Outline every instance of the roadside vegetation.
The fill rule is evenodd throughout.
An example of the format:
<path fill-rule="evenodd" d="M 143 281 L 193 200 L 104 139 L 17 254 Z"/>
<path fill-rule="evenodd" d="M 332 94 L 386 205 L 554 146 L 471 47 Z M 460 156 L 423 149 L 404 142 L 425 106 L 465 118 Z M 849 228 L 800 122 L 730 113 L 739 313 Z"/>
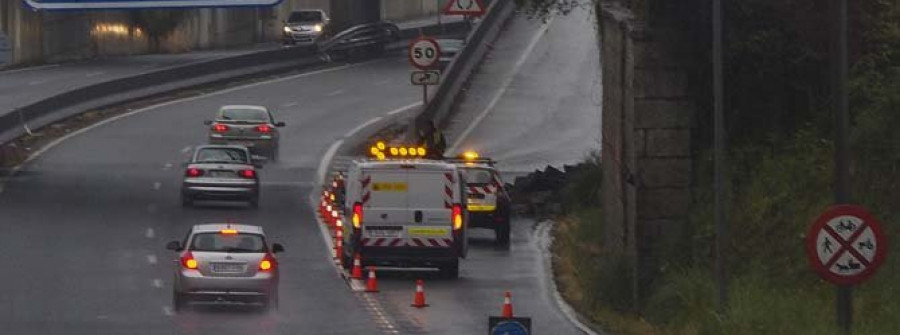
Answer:
<path fill-rule="evenodd" d="M 664 251 L 660 277 L 636 314 L 631 307 L 628 279 L 611 275 L 623 266 L 604 254 L 597 223 L 601 217 L 595 190 L 585 191 L 586 180 L 600 180 L 599 167 L 571 180 L 566 192 L 568 207 L 556 230 L 554 267 L 564 296 L 577 308 L 610 333 L 656 334 L 835 334 L 834 288 L 811 271 L 803 247 L 806 230 L 813 219 L 833 202 L 833 115 L 830 83 L 832 16 L 825 3 L 811 0 L 746 0 L 726 5 L 726 108 L 729 138 L 728 219 L 731 229 L 728 262 L 730 302 L 728 315 L 717 316 L 712 266 L 715 231 L 712 202 L 711 113 L 706 105 L 697 116 L 698 128 L 710 131 L 696 136 L 695 192 L 688 231 L 678 246 Z M 876 276 L 854 290 L 854 334 L 896 334 L 900 328 L 900 241 L 900 131 L 900 2 L 889 0 L 851 1 L 851 173 L 854 202 L 866 206 L 882 222 L 890 241 L 888 258 Z M 697 96 L 702 107 L 709 96 Z"/>

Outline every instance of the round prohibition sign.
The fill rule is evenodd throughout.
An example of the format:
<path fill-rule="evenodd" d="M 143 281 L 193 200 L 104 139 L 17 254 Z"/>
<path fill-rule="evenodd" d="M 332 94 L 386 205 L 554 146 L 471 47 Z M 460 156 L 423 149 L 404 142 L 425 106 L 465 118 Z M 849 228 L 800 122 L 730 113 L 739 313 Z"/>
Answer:
<path fill-rule="evenodd" d="M 410 64 L 418 69 L 425 70 L 432 68 L 437 63 L 441 56 L 441 50 L 436 40 L 426 37 L 420 37 L 410 43 L 409 50 L 409 56 Z"/>
<path fill-rule="evenodd" d="M 883 231 L 878 221 L 862 207 L 854 205 L 837 205 L 830 208 L 817 219 L 808 232 L 806 238 L 806 250 L 810 263 L 822 278 L 832 283 L 840 285 L 855 285 L 871 277 L 883 263 L 887 249 L 887 242 Z"/>

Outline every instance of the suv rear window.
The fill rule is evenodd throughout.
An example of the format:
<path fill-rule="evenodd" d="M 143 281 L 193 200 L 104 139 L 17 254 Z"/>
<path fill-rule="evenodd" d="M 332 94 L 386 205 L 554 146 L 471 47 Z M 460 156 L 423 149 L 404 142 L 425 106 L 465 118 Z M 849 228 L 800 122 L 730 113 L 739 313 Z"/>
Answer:
<path fill-rule="evenodd" d="M 254 253 L 261 253 L 267 251 L 262 235 L 241 233 L 237 234 L 205 233 L 200 233 L 194 235 L 190 249 L 191 251 L 210 252 Z"/>
<path fill-rule="evenodd" d="M 493 182 L 493 175 L 491 171 L 486 169 L 481 169 L 469 168 L 467 169 L 463 169 L 468 184 L 488 184 Z"/>
<path fill-rule="evenodd" d="M 218 119 L 222 121 L 237 121 L 260 122 L 269 122 L 269 116 L 266 111 L 257 109 L 224 109 L 220 111 Z"/>
<path fill-rule="evenodd" d="M 199 151 L 196 157 L 195 163 L 233 163 L 244 164 L 248 162 L 247 152 L 243 150 L 235 148 L 204 148 Z"/>

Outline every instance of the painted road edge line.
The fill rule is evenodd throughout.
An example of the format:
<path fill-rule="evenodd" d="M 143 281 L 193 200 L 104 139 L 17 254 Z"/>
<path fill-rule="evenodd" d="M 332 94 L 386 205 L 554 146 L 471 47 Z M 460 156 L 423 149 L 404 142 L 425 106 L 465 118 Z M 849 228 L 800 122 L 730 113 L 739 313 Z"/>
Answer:
<path fill-rule="evenodd" d="M 567 303 L 559 292 L 555 279 L 552 273 L 552 265 L 550 247 L 552 243 L 552 239 L 550 235 L 550 229 L 553 223 L 552 221 L 542 221 L 537 224 L 538 226 L 535 231 L 536 241 L 543 265 L 545 270 L 551 269 L 551 271 L 544 271 L 545 275 L 544 281 L 559 309 L 568 321 L 585 334 L 590 335 L 599 335 L 604 333 L 599 333 L 581 322 L 582 317 Z"/>
<path fill-rule="evenodd" d="M 551 16 L 549 20 L 539 29 L 522 55 L 518 60 L 507 78 L 503 82 L 500 89 L 494 96 L 482 112 L 475 118 L 446 151 L 447 152 L 455 152 L 462 143 L 469 135 L 496 106 L 506 93 L 525 63 L 530 57 L 540 40 L 545 34 L 554 20 L 555 16 Z"/>

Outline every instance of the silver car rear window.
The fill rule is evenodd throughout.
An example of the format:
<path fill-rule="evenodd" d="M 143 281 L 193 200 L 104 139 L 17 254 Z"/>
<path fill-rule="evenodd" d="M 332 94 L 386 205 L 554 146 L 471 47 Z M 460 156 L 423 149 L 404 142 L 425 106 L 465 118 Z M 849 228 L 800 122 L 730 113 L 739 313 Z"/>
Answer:
<path fill-rule="evenodd" d="M 229 121 L 238 121 L 261 122 L 269 122 L 269 116 L 267 112 L 262 110 L 256 109 L 224 109 L 220 111 L 219 118 L 220 120 Z"/>
<path fill-rule="evenodd" d="M 248 162 L 247 153 L 243 150 L 232 148 L 207 148 L 199 150 L 195 163 L 244 163 Z"/>
<path fill-rule="evenodd" d="M 212 233 L 200 233 L 195 234 L 190 248 L 191 251 L 210 252 L 254 253 L 266 252 L 266 246 L 262 236 L 255 234 L 248 234 L 240 233 L 234 234 Z"/>

